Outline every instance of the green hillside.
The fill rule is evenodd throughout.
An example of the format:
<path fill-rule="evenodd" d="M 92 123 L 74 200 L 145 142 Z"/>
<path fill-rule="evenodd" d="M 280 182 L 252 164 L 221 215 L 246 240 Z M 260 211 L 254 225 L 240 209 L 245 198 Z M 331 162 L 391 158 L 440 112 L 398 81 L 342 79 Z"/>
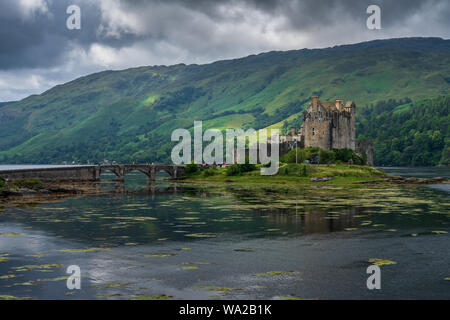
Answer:
<path fill-rule="evenodd" d="M 171 149 L 170 134 L 174 128 L 192 128 L 194 120 L 203 120 L 205 128 L 250 127 L 257 129 L 292 122 L 298 124 L 296 117 L 313 95 L 319 95 L 323 100 L 339 98 L 356 101 L 359 116 L 364 107 L 391 99 L 400 100 L 407 97 L 414 102 L 450 94 L 450 41 L 434 38 L 408 38 L 402 39 L 382 40 L 324 49 L 264 53 L 240 59 L 221 61 L 205 65 L 185 65 L 142 67 L 119 71 L 107 71 L 87 76 L 53 88 L 42 94 L 31 96 L 21 101 L 0 106 L 0 163 L 52 163 L 66 161 L 92 162 L 107 159 L 122 162 L 169 162 Z"/>
<path fill-rule="evenodd" d="M 360 116 L 361 120 L 357 123 L 357 131 L 361 133 L 359 138 L 374 141 L 375 165 L 414 166 L 428 166 L 441 164 L 450 165 L 450 96 L 443 96 L 433 99 L 429 99 L 413 102 L 391 100 L 386 102 L 382 102 L 363 110 Z"/>

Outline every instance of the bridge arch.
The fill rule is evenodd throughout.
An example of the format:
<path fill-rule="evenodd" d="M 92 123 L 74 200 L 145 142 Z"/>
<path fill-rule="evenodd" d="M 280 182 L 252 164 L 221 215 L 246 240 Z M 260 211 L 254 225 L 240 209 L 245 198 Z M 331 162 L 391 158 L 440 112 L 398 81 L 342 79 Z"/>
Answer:
<path fill-rule="evenodd" d="M 129 165 L 97 165 L 75 166 L 68 166 L 49 168 L 38 168 L 14 170 L 0 170 L 0 177 L 7 181 L 34 179 L 39 179 L 43 181 L 100 181 L 100 174 L 110 171 L 116 176 L 116 180 L 123 180 L 126 174 L 133 171 L 139 171 L 147 175 L 149 179 L 154 180 L 157 172 L 164 171 L 168 173 L 172 179 L 177 179 L 186 171 L 184 166 L 158 164 L 152 165 L 148 164 L 142 165 L 131 164 Z"/>
<path fill-rule="evenodd" d="M 160 168 L 162 169 L 157 170 L 159 169 L 155 169 L 155 173 L 154 171 L 155 176 L 159 173 L 163 172 L 164 173 L 168 174 L 171 178 L 173 176 L 173 172 L 171 170 L 164 168 Z"/>
<path fill-rule="evenodd" d="M 121 171 L 116 169 L 118 168 L 110 167 L 103 168 L 101 167 L 98 172 L 98 178 L 100 181 L 100 177 L 104 174 L 107 173 L 111 173 L 115 175 L 117 181 L 118 180 L 122 180 L 123 176 L 124 175 L 120 172 Z"/>
<path fill-rule="evenodd" d="M 148 171 L 136 168 L 132 168 L 128 170 L 125 170 L 123 178 L 120 182 L 125 185 L 127 189 L 132 190 L 139 190 L 149 185 L 151 180 Z"/>
<path fill-rule="evenodd" d="M 184 171 L 184 167 L 180 166 L 170 165 L 134 165 L 117 165 L 99 166 L 98 171 L 98 178 L 104 171 L 109 171 L 113 172 L 116 176 L 118 180 L 124 180 L 124 176 L 134 171 L 138 171 L 144 174 L 151 180 L 155 180 L 157 173 L 162 171 L 168 173 L 171 179 L 177 179 Z"/>

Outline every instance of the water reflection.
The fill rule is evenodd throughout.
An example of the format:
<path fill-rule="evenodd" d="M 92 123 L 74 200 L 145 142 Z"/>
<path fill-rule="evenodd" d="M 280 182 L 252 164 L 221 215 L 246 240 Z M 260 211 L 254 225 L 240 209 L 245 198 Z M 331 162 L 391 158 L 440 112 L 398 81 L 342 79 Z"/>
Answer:
<path fill-rule="evenodd" d="M 104 180 L 98 186 L 98 195 L 73 197 L 31 206 L 6 206 L 0 213 L 0 255 L 0 278 L 0 293 L 39 298 L 72 298 L 61 283 L 50 281 L 65 276 L 61 265 L 79 264 L 85 271 L 85 290 L 75 294 L 73 298 L 136 298 L 164 294 L 179 298 L 217 298 L 217 292 L 204 292 L 196 286 L 228 286 L 241 289 L 222 292 L 219 297 L 255 299 L 291 294 L 306 298 L 363 298 L 368 296 L 359 280 L 365 274 L 366 261 L 371 258 L 390 258 L 404 266 L 426 257 L 413 271 L 415 278 L 436 283 L 426 278 L 438 275 L 443 279 L 450 253 L 447 245 L 450 213 L 447 193 L 425 187 L 387 187 L 383 186 L 333 187 L 228 184 L 224 185 L 173 183 L 160 180 L 149 184 L 142 174 L 121 183 Z M 420 284 L 417 290 L 384 289 L 382 297 L 418 297 L 428 292 L 442 298 L 449 295 L 445 285 L 435 284 L 432 290 L 424 290 Z M 271 272 L 275 270 L 302 270 L 301 276 L 294 273 L 272 278 L 254 277 L 255 273 Z M 395 267 L 395 278 L 402 279 L 405 269 Z M 329 288 L 330 277 L 340 269 L 338 276 L 332 278 L 335 288 Z M 432 266 L 432 271 L 422 266 Z"/>
<path fill-rule="evenodd" d="M 339 215 L 330 214 L 327 210 L 318 208 L 306 208 L 300 214 L 297 210 L 296 214 L 291 214 L 292 210 L 280 209 L 270 210 L 270 212 L 261 213 L 270 221 L 272 221 L 277 224 L 297 226 L 297 230 L 303 234 L 320 233 L 326 233 L 340 231 L 344 231 L 344 230 L 355 226 L 355 221 L 354 216 L 357 214 L 361 214 L 364 212 L 359 208 L 352 208 L 341 211 Z M 262 210 L 256 210 L 257 213 Z"/>
<path fill-rule="evenodd" d="M 437 177 L 441 177 L 449 179 L 450 177 L 450 167 L 381 167 L 379 168 L 389 174 L 394 175 L 409 177 L 424 177 L 428 178 Z"/>
<path fill-rule="evenodd" d="M 0 221 L 14 221 L 50 232 L 55 236 L 69 238 L 98 246 L 114 246 L 123 245 L 132 239 L 134 243 L 152 243 L 162 238 L 174 241 L 193 241 L 226 233 L 235 233 L 250 237 L 274 237 L 361 230 L 368 232 L 387 230 L 405 230 L 427 227 L 447 227 L 449 208 L 443 199 L 448 195 L 422 187 L 392 187 L 388 189 L 380 187 L 350 189 L 334 188 L 305 188 L 281 186 L 274 187 L 233 185 L 218 187 L 207 185 L 176 184 L 172 183 L 161 184 L 155 183 L 136 186 L 119 183 L 99 185 L 99 196 L 76 197 L 41 205 L 7 208 L 0 217 Z"/>

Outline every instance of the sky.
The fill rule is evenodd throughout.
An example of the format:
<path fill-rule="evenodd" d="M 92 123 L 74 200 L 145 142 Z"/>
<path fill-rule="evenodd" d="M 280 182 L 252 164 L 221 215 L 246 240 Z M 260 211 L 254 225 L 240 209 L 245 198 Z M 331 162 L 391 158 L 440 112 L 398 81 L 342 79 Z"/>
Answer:
<path fill-rule="evenodd" d="M 450 1 L 444 0 L 225 0 L 1 0 L 0 6 L 0 102 L 19 100 L 33 94 L 39 94 L 58 84 L 64 83 L 85 75 L 105 70 L 116 70 L 147 65 L 198 64 L 208 63 L 219 60 L 237 58 L 268 51 L 310 48 L 320 48 L 380 39 L 404 37 L 437 37 L 450 39 Z M 378 5 L 381 10 L 381 30 L 369 30 L 366 22 L 370 15 L 366 9 L 371 5 Z M 68 17 L 67 8 L 72 5 L 79 6 L 81 15 L 81 29 L 67 29 Z"/>

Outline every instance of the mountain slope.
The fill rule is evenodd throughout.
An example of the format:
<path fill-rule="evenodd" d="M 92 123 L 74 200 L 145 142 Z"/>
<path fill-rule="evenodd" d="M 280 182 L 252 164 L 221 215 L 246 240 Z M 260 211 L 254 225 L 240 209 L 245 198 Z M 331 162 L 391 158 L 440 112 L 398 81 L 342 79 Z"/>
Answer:
<path fill-rule="evenodd" d="M 440 164 L 450 165 L 450 95 L 431 99 L 426 99 L 415 102 L 397 102 L 393 100 L 379 103 L 363 110 L 357 125 L 357 131 L 362 132 L 361 138 L 374 141 L 376 165 L 413 166 L 428 166 Z"/>
<path fill-rule="evenodd" d="M 107 71 L 80 78 L 66 84 L 57 86 L 40 95 L 31 96 L 19 102 L 0 106 L 0 163 L 49 163 L 65 161 L 99 161 L 106 159 L 121 161 L 168 161 L 171 149 L 170 134 L 174 128 L 192 128 L 194 120 L 203 120 L 205 128 L 250 127 L 257 129 L 276 124 L 280 128 L 286 119 L 292 120 L 301 111 L 312 95 L 320 95 L 322 100 L 341 98 L 356 101 L 359 111 L 367 105 L 390 99 L 400 100 L 407 97 L 414 101 L 450 94 L 450 41 L 434 38 L 408 38 L 402 39 L 382 40 L 324 49 L 265 53 L 240 59 L 221 61 L 205 65 L 184 65 L 144 67 L 118 71 Z"/>

